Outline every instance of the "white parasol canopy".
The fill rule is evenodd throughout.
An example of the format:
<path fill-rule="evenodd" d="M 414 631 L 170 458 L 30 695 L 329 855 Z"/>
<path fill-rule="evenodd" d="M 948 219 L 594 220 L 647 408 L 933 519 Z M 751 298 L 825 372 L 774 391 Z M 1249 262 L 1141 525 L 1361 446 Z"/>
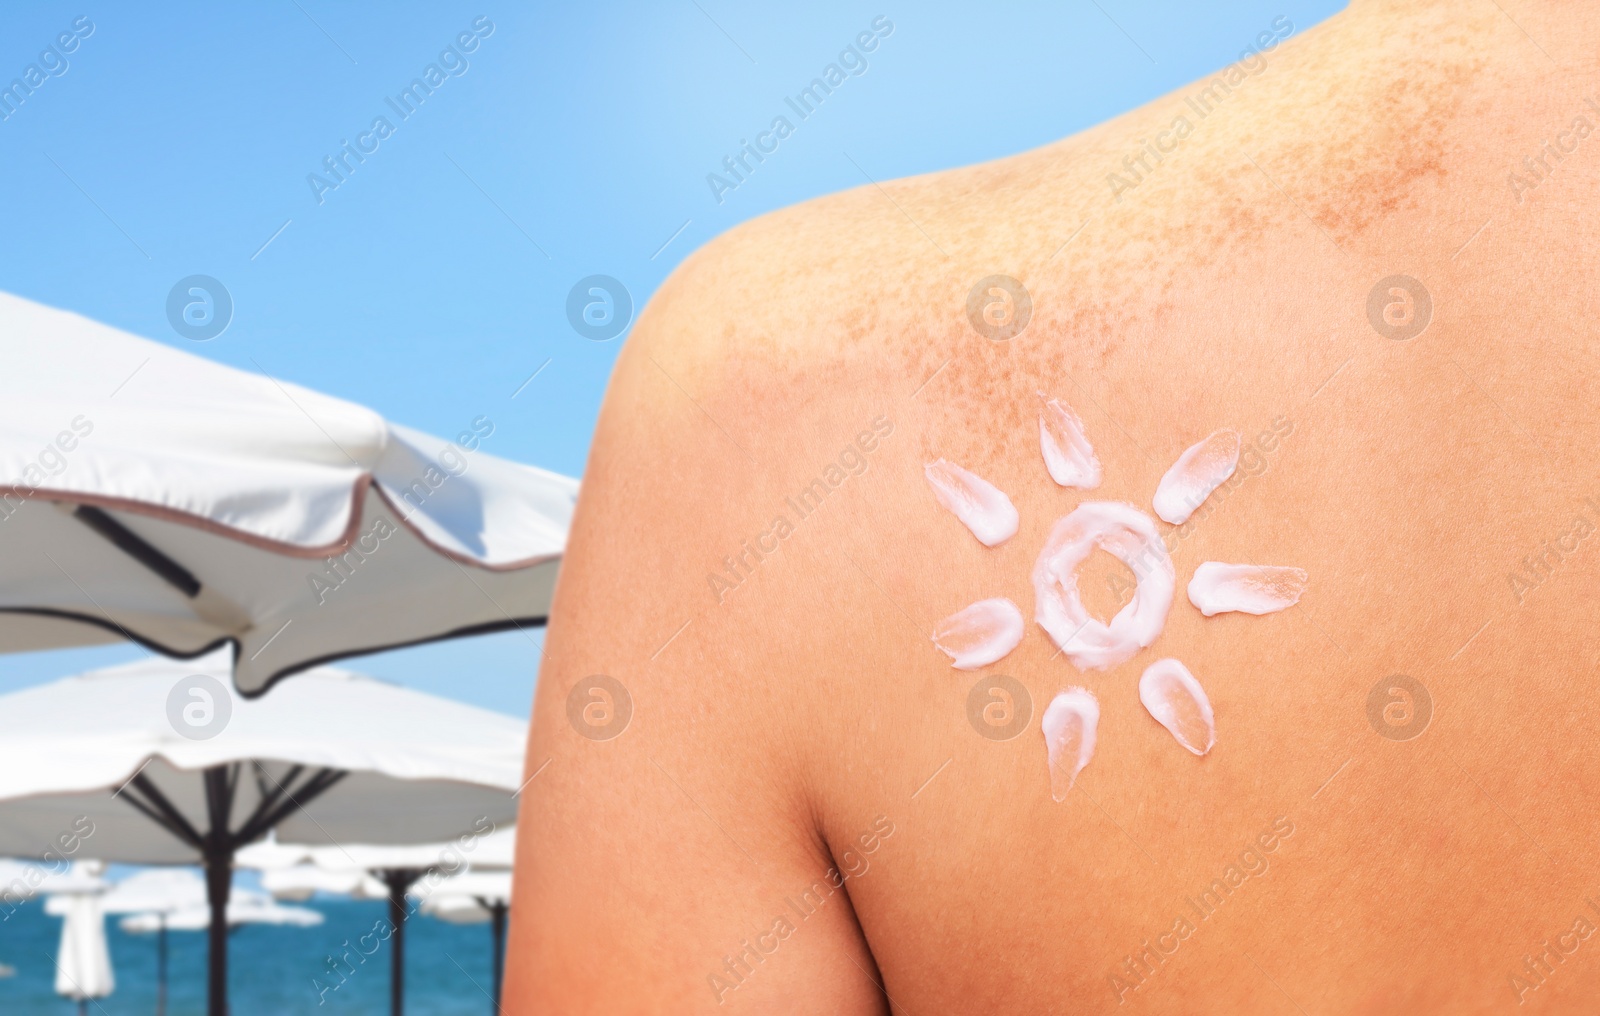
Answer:
<path fill-rule="evenodd" d="M 452 924 L 463 925 L 488 923 L 493 916 L 491 911 L 486 909 L 474 898 L 462 896 L 448 896 L 446 897 L 431 897 L 424 901 L 420 909 L 423 914 Z"/>
<path fill-rule="evenodd" d="M 325 868 L 309 863 L 313 847 L 278 843 L 275 832 L 263 840 L 240 849 L 235 858 L 236 867 L 259 869 L 261 887 L 275 899 L 302 902 L 319 892 L 350 896 L 360 899 L 386 899 L 387 889 L 365 871 L 355 868 Z"/>
<path fill-rule="evenodd" d="M 236 888 L 226 910 L 227 923 L 231 927 L 247 924 L 259 924 L 301 927 L 313 927 L 323 923 L 324 916 L 314 909 L 280 905 L 266 894 Z M 172 911 L 135 913 L 119 922 L 123 931 L 134 934 L 158 933 L 162 931 L 205 931 L 210 925 L 210 909 L 203 904 Z"/>
<path fill-rule="evenodd" d="M 131 639 L 173 657 L 192 657 L 227 643 L 238 647 L 235 677 L 243 694 L 257 695 L 277 679 L 329 659 L 445 637 L 543 624 L 576 497 L 577 480 L 491 456 L 483 449 L 495 422 L 480 415 L 448 442 L 389 422 L 368 409 L 260 374 L 239 371 L 71 314 L 0 292 L 0 627 L 0 653 Z"/>
<path fill-rule="evenodd" d="M 520 720 L 333 668 L 317 667 L 260 699 L 240 700 L 213 686 L 210 723 L 228 714 L 217 734 L 193 740 L 183 710 L 196 704 L 179 682 L 207 676 L 218 686 L 226 679 L 226 654 L 185 662 L 154 658 L 85 674 L 0 696 L 7 732 L 0 740 L 0 854 L 28 857 L 85 817 L 94 830 L 82 839 L 84 852 L 121 863 L 199 863 L 201 852 L 140 812 L 130 799 L 147 801 L 142 787 L 150 786 L 198 828 L 205 822 L 207 802 L 198 770 L 250 760 L 236 785 L 235 825 L 270 799 L 283 808 L 278 836 L 341 851 L 340 843 L 430 843 L 514 818 L 527 726 Z M 313 799 L 305 794 L 323 771 L 349 773 Z"/>
<path fill-rule="evenodd" d="M 275 828 L 290 838 L 337 848 L 340 842 L 415 844 L 476 835 L 514 818 L 527 726 L 520 720 L 331 668 L 317 667 L 262 699 L 235 700 L 224 685 L 226 652 L 190 663 L 154 658 L 0 696 L 7 735 L 0 739 L 0 853 L 27 857 L 55 842 L 62 829 L 74 830 L 83 851 L 108 860 L 136 863 L 203 863 L 212 917 L 209 1011 L 220 1016 L 226 1009 L 226 908 L 235 852 Z"/>
<path fill-rule="evenodd" d="M 309 857 L 311 848 L 302 845 L 282 844 L 277 839 L 276 832 L 272 832 L 262 839 L 241 848 L 236 854 L 235 863 L 237 867 L 254 869 L 264 872 L 295 866 L 305 862 Z"/>
<path fill-rule="evenodd" d="M 387 898 L 388 892 L 383 884 L 363 870 L 331 871 L 311 864 L 301 864 L 267 871 L 261 875 L 261 887 L 275 899 L 302 902 L 319 892 L 350 896 L 357 899 L 382 900 Z"/>
<path fill-rule="evenodd" d="M 181 868 L 153 868 L 138 872 L 113 884 L 102 899 L 106 914 L 170 913 L 207 905 L 206 884 L 194 871 Z"/>
<path fill-rule="evenodd" d="M 448 875 L 469 866 L 474 869 L 510 869 L 514 863 L 516 829 L 514 825 L 495 826 L 481 822 L 474 830 L 449 841 L 410 845 L 382 845 L 366 843 L 343 843 L 333 846 L 307 848 L 306 854 L 311 864 L 331 872 L 400 870 L 398 869 L 437 870 Z M 280 845 L 280 849 L 291 849 L 286 845 Z"/>
<path fill-rule="evenodd" d="M 18 905 L 60 886 L 66 891 L 72 891 L 76 883 L 89 878 L 75 869 L 74 865 L 58 854 L 48 860 L 36 861 L 0 860 L 0 921 L 6 920 Z"/>
<path fill-rule="evenodd" d="M 423 897 L 420 909 L 422 913 L 456 924 L 482 923 L 490 920 L 496 907 L 508 907 L 511 901 L 512 875 L 510 871 L 470 871 L 450 877 L 430 886 L 418 885 L 414 891 Z"/>
<path fill-rule="evenodd" d="M 99 894 L 108 890 L 112 884 L 103 878 L 104 863 L 97 860 L 86 859 L 78 862 L 70 862 L 44 886 L 37 891 L 52 894 Z"/>

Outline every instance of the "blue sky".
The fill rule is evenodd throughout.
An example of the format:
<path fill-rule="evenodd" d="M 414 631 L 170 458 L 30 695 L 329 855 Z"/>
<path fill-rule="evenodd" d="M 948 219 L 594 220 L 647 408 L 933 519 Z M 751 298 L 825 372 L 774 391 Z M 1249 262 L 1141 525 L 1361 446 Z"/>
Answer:
<path fill-rule="evenodd" d="M 0 287 L 244 369 L 260 370 L 367 405 L 402 424 L 450 435 L 481 414 L 497 423 L 486 451 L 580 476 L 606 379 L 621 341 L 582 338 L 567 321 L 567 295 L 579 279 L 600 273 L 622 281 L 637 309 L 688 252 L 740 221 L 798 201 L 865 183 L 991 159 L 1044 144 L 1132 108 L 1229 62 L 1280 14 L 1302 31 L 1344 6 L 1325 0 L 1239 0 L 1223 5 L 1119 0 L 989 3 L 743 5 L 721 0 L 467 6 L 445 0 L 361 5 L 299 0 L 219 5 L 165 1 L 153 10 L 116 5 L 11 4 L 0 49 L 0 83 L 19 75 L 82 16 L 95 28 L 0 126 Z M 539 658 L 534 641 L 514 634 L 382 654 L 348 666 L 498 710 L 526 716 Z M 854 75 L 720 203 L 706 179 L 881 14 L 893 27 Z M 233 321 L 220 337 L 200 343 L 178 336 L 164 314 L 168 290 L 193 273 L 220 279 L 234 299 Z M 141 655 L 118 647 L 0 657 L 0 692 Z M 385 102 L 441 61 L 457 71 L 404 120 Z M 346 142 L 374 149 L 332 190 L 322 163 Z M 441 53 L 476 24 L 479 38 L 462 63 Z M 360 139 L 384 115 L 394 132 Z"/>

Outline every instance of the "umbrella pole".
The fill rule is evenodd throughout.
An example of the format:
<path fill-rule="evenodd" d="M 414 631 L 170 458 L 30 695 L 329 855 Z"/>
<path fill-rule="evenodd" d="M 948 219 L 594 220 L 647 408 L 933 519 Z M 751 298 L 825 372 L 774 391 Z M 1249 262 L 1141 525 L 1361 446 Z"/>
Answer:
<path fill-rule="evenodd" d="M 231 887 L 235 842 L 228 829 L 234 790 L 227 766 L 216 766 L 203 771 L 210 829 L 204 839 L 203 860 L 205 871 L 210 918 L 208 930 L 208 1016 L 228 1016 L 228 928 L 226 914 Z"/>
<path fill-rule="evenodd" d="M 208 993 L 207 1010 L 208 1016 L 227 1016 L 228 945 L 226 911 L 231 888 L 232 868 L 232 851 L 208 853 L 204 862 L 210 918 L 208 929 Z"/>
<path fill-rule="evenodd" d="M 404 1016 L 404 956 L 406 913 L 406 891 L 410 884 L 420 877 L 418 872 L 410 869 L 386 869 L 381 874 L 388 891 L 388 918 L 393 931 L 391 961 L 391 1016 Z"/>
<path fill-rule="evenodd" d="M 501 990 L 503 978 L 505 932 L 508 906 L 503 902 L 495 902 L 491 908 L 493 1002 L 495 1012 L 500 1012 Z"/>
<path fill-rule="evenodd" d="M 198 852 L 205 870 L 209 908 L 207 1016 L 228 1016 L 227 980 L 228 958 L 228 930 L 226 916 L 235 853 L 238 847 L 262 837 L 296 809 L 302 809 L 349 774 L 323 767 L 312 778 L 296 785 L 305 767 L 295 764 L 280 780 L 271 776 L 261 762 L 253 761 L 260 798 L 253 813 L 235 833 L 229 826 L 239 777 L 244 763 L 238 762 L 209 767 L 202 771 L 208 824 L 203 835 L 141 770 L 113 794 Z"/>
<path fill-rule="evenodd" d="M 159 920 L 157 942 L 157 983 L 156 1016 L 165 1016 L 167 999 L 168 943 L 166 921 L 166 913 L 161 913 Z"/>

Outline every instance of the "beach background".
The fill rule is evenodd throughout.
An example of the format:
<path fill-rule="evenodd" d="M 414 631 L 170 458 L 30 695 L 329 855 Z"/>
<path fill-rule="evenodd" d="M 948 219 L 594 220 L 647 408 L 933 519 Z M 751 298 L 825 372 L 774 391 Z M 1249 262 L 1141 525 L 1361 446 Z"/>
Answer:
<path fill-rule="evenodd" d="M 579 477 L 609 371 L 627 331 L 599 341 L 579 335 L 568 315 L 568 295 L 580 279 L 604 274 L 624 286 L 635 312 L 693 249 L 744 220 L 818 195 L 1004 156 L 1059 139 L 1225 66 L 1282 18 L 1300 33 L 1344 6 L 1332 0 L 1235 0 L 1225 5 L 1105 0 L 877 5 L 837 0 L 755 7 L 718 0 L 479 6 L 445 0 L 364 6 L 290 0 L 220 6 L 175 0 L 153 8 L 47 3 L 11 4 L 0 46 L 0 85 L 21 74 L 82 17 L 94 27 L 34 93 L 0 120 L 0 288 L 234 366 L 351 399 L 409 427 L 451 436 L 481 417 L 494 424 L 486 452 Z M 365 968 L 320 1008 L 310 985 L 337 944 L 381 913 L 381 903 L 315 901 L 328 923 L 310 930 L 247 927 L 234 934 L 235 1013 L 386 1012 L 387 969 Z M 510 633 L 350 659 L 342 666 L 516 716 L 528 716 L 543 635 Z M 489 1006 L 466 975 L 488 985 L 487 928 L 416 919 L 407 963 L 412 1013 L 477 1013 Z M 0 924 L 0 960 L 19 969 L 0 983 L 0 1012 L 71 1013 L 50 989 L 50 965 L 61 925 L 31 904 Z M 178 336 L 165 312 L 175 282 L 200 272 L 225 284 L 235 306 L 227 331 L 203 343 Z M 118 646 L 0 657 L 0 693 L 144 656 L 141 648 Z M 128 937 L 110 926 L 119 990 L 90 1009 L 107 1015 L 152 1011 L 154 939 Z M 173 1014 L 199 1011 L 203 935 L 173 933 Z M 730 190 L 707 179 L 781 115 L 795 131 Z M 852 63 L 844 82 L 802 118 L 789 102 L 835 62 Z M 440 87 L 405 116 L 390 103 L 435 62 L 451 65 Z M 382 117 L 394 128 L 360 161 L 346 159 L 333 189 L 327 163 Z M 865 31 L 879 36 L 858 70 L 845 54 Z M 466 32 L 476 36 L 471 53 L 442 56 Z"/>
<path fill-rule="evenodd" d="M 579 279 L 604 274 L 625 285 L 636 315 L 665 277 L 697 247 L 742 221 L 822 194 L 1004 156 L 1067 136 L 1231 63 L 1280 17 L 1301 32 L 1344 6 L 1332 0 L 1239 0 L 1201 7 L 1176 0 L 959 3 L 947 0 L 899 8 L 844 0 L 753 7 L 712 0 L 482 6 L 447 0 L 366 6 L 292 0 L 222 6 L 174 0 L 149 9 L 31 2 L 11 5 L 0 46 L 0 85 L 21 73 L 82 16 L 95 26 L 55 74 L 0 123 L 1 288 L 251 372 L 262 372 L 366 405 L 399 424 L 451 436 L 482 416 L 495 425 L 484 451 L 580 477 L 607 377 L 626 332 L 603 342 L 580 337 L 567 317 L 567 296 Z M 384 655 L 351 667 L 500 711 L 526 716 L 540 651 L 534 641 L 514 633 Z M 200 272 L 225 284 L 235 305 L 227 331 L 206 342 L 179 337 L 166 317 L 167 294 L 178 280 Z M 0 659 L 0 692 L 137 657 L 138 648 L 111 648 Z M 841 85 L 802 121 L 788 104 L 880 18 L 892 28 Z M 481 18 L 494 27 L 406 120 L 390 103 Z M 782 114 L 795 132 L 720 200 L 706 179 Z M 307 181 L 382 116 L 395 128 L 331 191 Z M 1250 87 L 1273 88 L 1269 69 Z"/>
<path fill-rule="evenodd" d="M 361 964 L 352 947 L 386 915 L 384 902 L 322 899 L 303 904 L 324 914 L 324 924 L 311 928 L 244 926 L 232 931 L 231 1012 L 234 1016 L 281 1016 L 292 1013 L 325 1013 L 329 1016 L 388 1016 L 389 956 L 387 944 Z M 489 925 L 453 925 L 436 919 L 415 917 L 407 923 L 407 1013 L 416 1016 L 492 1016 Z M 55 995 L 53 962 L 61 921 L 43 914 L 40 902 L 25 904 L 0 923 L 0 963 L 16 969 L 14 976 L 0 980 L 0 1012 L 46 1016 L 76 1014 L 77 1004 Z M 107 930 L 116 981 L 115 993 L 88 1005 L 95 1016 L 146 1016 L 156 1010 L 156 935 L 127 935 L 109 918 Z M 174 1016 L 205 1011 L 206 936 L 199 932 L 169 932 L 169 1012 Z M 328 958 L 348 955 L 352 958 L 338 967 L 343 976 L 329 972 Z M 338 988 L 320 993 L 318 985 Z"/>

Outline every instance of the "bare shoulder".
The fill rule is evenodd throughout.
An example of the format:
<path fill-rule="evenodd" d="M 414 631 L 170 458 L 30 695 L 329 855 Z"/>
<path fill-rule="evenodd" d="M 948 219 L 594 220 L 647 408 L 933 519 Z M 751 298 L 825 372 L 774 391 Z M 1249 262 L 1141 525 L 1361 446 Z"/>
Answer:
<path fill-rule="evenodd" d="M 693 256 L 655 296 L 633 330 L 606 395 L 554 606 L 530 738 L 531 772 L 521 822 L 541 835 L 525 838 L 507 997 L 575 1012 L 711 1012 L 734 1000 L 761 1011 L 883 1012 L 874 963 L 854 913 L 844 874 L 859 865 L 861 843 L 895 827 L 866 803 L 836 796 L 815 779 L 849 740 L 828 705 L 829 688 L 849 686 L 850 674 L 826 659 L 826 649 L 852 636 L 838 618 L 829 535 L 845 514 L 856 516 L 898 429 L 838 355 L 804 342 L 829 302 L 825 289 L 785 277 L 784 260 L 811 265 L 814 252 L 781 221 L 817 215 L 783 213 L 734 231 Z"/>
<path fill-rule="evenodd" d="M 878 984 L 909 1010 L 1046 1008 L 1069 998 L 1090 1008 L 1164 992 L 1172 1008 L 1258 1012 L 1283 1003 L 1275 982 L 1342 1011 L 1379 1011 L 1396 999 L 1469 1010 L 1505 996 L 1508 971 L 1540 936 L 1570 926 L 1594 824 L 1562 789 L 1600 781 L 1580 692 L 1593 670 L 1592 606 L 1580 592 L 1599 572 L 1600 493 L 1584 460 L 1600 425 L 1579 409 L 1594 360 L 1584 326 L 1593 227 L 1562 213 L 1600 190 L 1600 155 L 1578 136 L 1585 100 L 1491 4 L 1420 17 L 1402 5 L 1375 4 L 1306 36 L 1266 22 L 1272 49 L 1077 137 L 1003 161 L 906 180 L 879 180 L 742 225 L 687 260 L 640 315 L 607 395 L 556 604 L 535 716 L 524 822 L 526 860 L 512 982 L 601 1009 L 628 992 L 680 1012 L 735 998 L 810 999 L 813 1010 L 882 1012 Z M 1105 669 L 1079 669 L 1035 619 L 1034 566 L 1055 522 L 1091 498 L 1150 513 L 1157 484 L 1187 447 L 1222 429 L 1242 435 L 1238 471 L 1184 524 L 1155 526 L 1179 581 L 1163 630 L 1144 651 Z M 1297 566 L 1310 576 L 1301 602 L 1276 614 L 1204 616 L 1183 587 L 1205 562 Z M 1170 737 L 1139 699 L 1140 674 L 1161 657 L 1179 658 L 1210 696 L 1218 746 L 1198 759 Z M 979 672 L 953 669 L 929 638 L 954 611 L 1002 597 L 1028 619 L 1017 647 Z M 1087 688 L 1099 702 L 1098 747 L 1069 795 L 1053 798 L 1040 714 L 1067 687 Z M 924 469 L 941 458 L 981 476 L 1016 508 L 1016 533 L 987 546 L 937 499 Z M 1054 483 L 1040 447 L 1041 394 L 1072 408 L 1104 472 L 1091 492 Z M 1112 566 L 1090 560 L 1078 582 L 1092 613 L 1121 610 L 1130 587 Z M 602 948 L 631 960 L 622 975 L 585 974 L 579 957 Z M 1469 884 L 1517 887 L 1486 901 L 1435 877 L 1445 863 Z M 1470 930 L 1451 941 L 1404 933 L 1424 922 Z"/>

